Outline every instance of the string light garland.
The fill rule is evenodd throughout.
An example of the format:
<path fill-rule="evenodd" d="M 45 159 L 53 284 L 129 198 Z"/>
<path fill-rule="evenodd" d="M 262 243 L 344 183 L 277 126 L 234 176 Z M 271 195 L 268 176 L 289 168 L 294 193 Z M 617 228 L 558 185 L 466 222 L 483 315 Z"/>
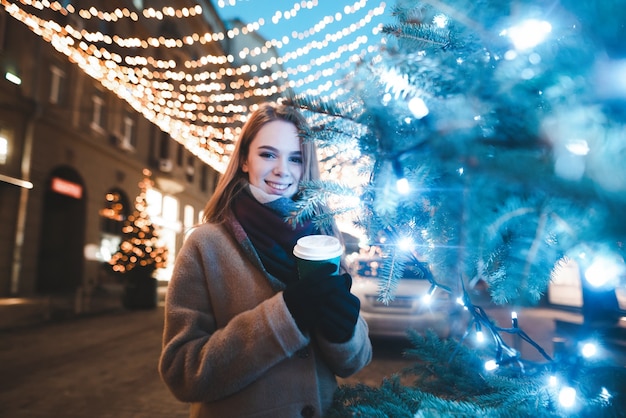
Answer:
<path fill-rule="evenodd" d="M 202 13 L 202 7 L 198 5 L 193 7 L 177 9 L 173 7 L 163 7 L 160 11 L 151 7 L 143 10 L 142 14 L 144 18 L 161 20 L 166 17 L 174 17 L 179 18 L 193 17 Z M 89 19 L 96 18 L 101 20 L 114 22 L 124 18 L 129 18 L 134 21 L 138 21 L 139 17 L 136 12 L 130 11 L 126 8 L 122 9 L 117 8 L 113 12 L 101 11 L 97 10 L 94 6 L 89 9 L 82 9 L 78 11 L 78 15 L 84 19 Z"/>
<path fill-rule="evenodd" d="M 23 0 L 18 1 L 0 0 L 9 15 L 25 24 L 88 74 L 106 87 L 216 170 L 223 172 L 241 128 L 250 110 L 246 104 L 248 98 L 281 95 L 293 89 L 308 91 L 315 94 L 330 94 L 333 99 L 346 93 L 336 82 L 329 81 L 375 50 L 366 34 L 357 35 L 371 26 L 373 35 L 380 34 L 380 24 L 373 22 L 384 13 L 386 5 L 383 1 L 367 10 L 367 0 L 359 0 L 337 12 L 328 14 L 308 28 L 277 39 L 269 39 L 262 47 L 242 49 L 226 56 L 208 55 L 178 65 L 175 61 L 134 54 L 126 55 L 108 48 L 115 47 L 130 50 L 164 48 L 179 48 L 237 38 L 255 33 L 268 24 L 279 25 L 283 20 L 292 19 L 305 10 L 319 7 L 317 0 L 296 2 L 287 10 L 276 10 L 268 22 L 263 18 L 225 32 L 185 34 L 177 38 L 163 36 L 145 38 L 123 37 L 114 33 L 92 32 L 75 25 L 77 21 L 61 24 L 27 11 L 25 7 L 31 7 L 37 11 L 51 10 L 63 18 L 70 16 L 87 21 L 97 19 L 112 25 L 123 19 L 138 21 L 142 19 L 186 19 L 201 16 L 203 11 L 200 5 L 184 8 L 164 7 L 160 9 L 146 8 L 139 14 L 127 8 L 100 10 L 95 7 L 81 8 L 59 2 Z M 349 16 L 358 12 L 366 14 L 355 22 L 324 36 L 321 41 L 311 39 Z M 261 57 L 273 49 L 284 49 L 293 40 L 301 40 L 310 39 L 305 45 L 279 56 Z M 318 58 L 311 58 L 308 63 L 282 69 L 285 64 L 304 59 L 314 52 L 331 50 Z M 239 59 L 262 58 L 258 63 L 234 66 L 236 55 Z M 280 68 L 266 75 L 255 75 L 260 70 L 266 71 L 273 68 Z M 217 68 L 199 71 L 210 66 Z"/>

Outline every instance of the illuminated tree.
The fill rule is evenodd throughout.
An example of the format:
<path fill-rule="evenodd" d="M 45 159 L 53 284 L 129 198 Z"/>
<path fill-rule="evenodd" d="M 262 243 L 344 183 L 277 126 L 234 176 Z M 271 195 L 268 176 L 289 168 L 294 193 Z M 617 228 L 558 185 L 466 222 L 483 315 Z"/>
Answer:
<path fill-rule="evenodd" d="M 326 150 L 360 150 L 353 160 L 369 176 L 358 188 L 327 181 L 305 183 L 299 217 L 309 217 L 316 206 L 332 200 L 337 214 L 356 209 L 356 224 L 364 229 L 370 244 L 380 246 L 384 255 L 380 285 L 380 301 L 392 301 L 397 284 L 407 263 L 419 265 L 433 292 L 445 292 L 462 307 L 468 326 L 456 341 L 411 333 L 416 364 L 409 373 L 416 385 L 404 386 L 392 379 L 379 388 L 344 388 L 330 416 L 619 416 L 626 401 L 624 368 L 587 359 L 581 350 L 582 340 L 551 356 L 518 327 L 516 308 L 536 304 L 548 288 L 551 277 L 565 264 L 575 259 L 585 281 L 597 291 L 609 288 L 615 302 L 614 288 L 626 277 L 625 252 L 626 170 L 622 160 L 626 154 L 626 90 L 624 83 L 626 1 L 618 0 L 591 2 L 571 1 L 429 0 L 407 1 L 395 11 L 399 23 L 383 28 L 389 40 L 372 60 L 359 64 L 349 81 L 351 95 L 335 101 L 321 101 L 315 97 L 297 97 L 291 100 L 315 120 L 310 135 Z M 512 306 L 512 327 L 499 328 L 473 300 L 471 289 L 478 281 L 486 284 L 493 303 Z M 538 363 L 521 358 L 520 351 L 506 343 L 503 334 L 511 334 L 536 348 L 546 361 Z M 607 308 L 608 298 L 584 301 L 593 312 Z M 611 309 L 608 320 L 613 322 L 619 313 Z M 584 331 L 601 331 L 595 322 Z"/>
<path fill-rule="evenodd" d="M 124 297 L 124 302 L 127 307 L 134 307 L 138 304 L 142 307 L 153 307 L 153 294 L 156 284 L 153 274 L 156 269 L 165 267 L 168 253 L 167 248 L 159 242 L 158 230 L 152 222 L 148 213 L 148 207 L 146 197 L 146 192 L 153 184 L 150 178 L 151 172 L 145 168 L 143 180 L 139 183 L 140 193 L 136 198 L 133 212 L 124 222 L 122 229 L 123 237 L 118 250 L 112 257 L 109 262 L 114 272 L 120 273 L 125 282 L 126 290 Z M 142 299 L 147 298 L 147 302 L 132 302 L 137 298 Z"/>

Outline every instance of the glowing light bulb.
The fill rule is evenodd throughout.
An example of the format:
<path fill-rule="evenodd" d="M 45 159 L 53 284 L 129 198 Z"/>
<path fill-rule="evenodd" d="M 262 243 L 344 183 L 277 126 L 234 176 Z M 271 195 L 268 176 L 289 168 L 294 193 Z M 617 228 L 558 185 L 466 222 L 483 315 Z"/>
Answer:
<path fill-rule="evenodd" d="M 404 174 L 402 166 L 398 159 L 394 159 L 392 162 L 393 171 L 397 179 L 396 184 L 397 189 L 400 194 L 407 194 L 410 190 L 409 183 Z"/>
<path fill-rule="evenodd" d="M 565 145 L 567 150 L 571 153 L 575 155 L 583 156 L 589 154 L 590 148 L 586 140 L 582 139 L 573 139 Z"/>
<path fill-rule="evenodd" d="M 485 339 L 484 334 L 482 330 L 478 330 L 476 333 L 476 341 L 480 343 L 483 343 Z"/>
<path fill-rule="evenodd" d="M 533 19 L 528 19 L 502 32 L 501 34 L 508 36 L 511 40 L 516 50 L 521 51 L 532 48 L 543 42 L 552 29 L 550 22 Z"/>
<path fill-rule="evenodd" d="M 574 406 L 576 401 L 576 390 L 569 386 L 565 386 L 560 390 L 558 399 L 561 406 L 566 408 L 570 408 Z"/>
<path fill-rule="evenodd" d="M 602 387 L 599 397 L 605 401 L 607 402 L 614 396 L 604 387 Z"/>
<path fill-rule="evenodd" d="M 619 281 L 619 277 L 624 273 L 625 269 L 623 260 L 616 257 L 611 257 L 607 255 L 598 255 L 593 260 L 591 264 L 584 272 L 585 279 L 592 287 L 599 288 L 606 286 L 610 286 Z"/>
<path fill-rule="evenodd" d="M 397 191 L 401 194 L 405 195 L 409 193 L 410 189 L 409 183 L 407 179 L 403 177 L 403 178 L 398 179 L 396 183 Z"/>
<path fill-rule="evenodd" d="M 418 119 L 421 119 L 429 114 L 429 110 L 425 102 L 421 98 L 417 97 L 413 97 L 408 104 L 409 109 L 414 116 Z"/>
<path fill-rule="evenodd" d="M 498 368 L 498 365 L 496 361 L 494 360 L 488 360 L 484 365 L 485 370 L 490 371 L 492 371 Z"/>
<path fill-rule="evenodd" d="M 597 346 L 595 343 L 591 342 L 587 342 L 585 343 L 584 343 L 581 349 L 581 354 L 586 358 L 590 358 L 594 357 L 597 353 Z"/>
<path fill-rule="evenodd" d="M 443 14 L 438 14 L 433 18 L 433 22 L 437 27 L 441 28 L 445 28 L 448 24 L 449 21 L 447 16 Z"/>
<path fill-rule="evenodd" d="M 409 237 L 404 237 L 406 238 L 402 238 L 398 243 L 398 246 L 404 251 L 406 251 L 411 250 L 414 246 L 414 241 Z"/>
<path fill-rule="evenodd" d="M 553 375 L 551 375 L 548 380 L 548 384 L 552 387 L 556 387 L 558 383 L 558 379 L 557 376 Z"/>
<path fill-rule="evenodd" d="M 424 303 L 428 305 L 431 301 L 433 295 L 436 290 L 437 286 L 436 285 L 432 285 L 427 294 L 422 297 L 423 304 Z"/>

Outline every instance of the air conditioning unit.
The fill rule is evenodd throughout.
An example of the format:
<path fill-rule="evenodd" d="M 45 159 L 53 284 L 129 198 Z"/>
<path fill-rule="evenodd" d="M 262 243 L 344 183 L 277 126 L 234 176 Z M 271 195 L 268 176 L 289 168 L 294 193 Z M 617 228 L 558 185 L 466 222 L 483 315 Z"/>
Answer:
<path fill-rule="evenodd" d="M 171 172 L 173 168 L 173 164 L 171 159 L 165 158 L 163 158 L 159 160 L 159 162 L 158 166 L 160 171 L 165 173 L 169 173 Z"/>

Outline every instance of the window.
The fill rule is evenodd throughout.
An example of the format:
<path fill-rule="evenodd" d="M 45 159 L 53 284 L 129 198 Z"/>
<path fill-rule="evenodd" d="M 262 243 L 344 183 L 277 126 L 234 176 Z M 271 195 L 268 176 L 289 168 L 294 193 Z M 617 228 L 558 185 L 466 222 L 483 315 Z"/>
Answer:
<path fill-rule="evenodd" d="M 147 210 L 150 217 L 152 218 L 159 217 L 162 211 L 162 194 L 158 191 L 150 187 L 146 192 L 146 198 L 148 206 Z"/>
<path fill-rule="evenodd" d="M 208 188 L 208 169 L 206 165 L 202 165 L 201 170 L 200 185 L 201 191 L 206 192 Z"/>
<path fill-rule="evenodd" d="M 0 135 L 0 164 L 5 164 L 7 161 L 8 152 L 9 148 L 8 144 L 8 140 L 4 135 Z"/>
<path fill-rule="evenodd" d="M 4 13 L 0 13 L 0 51 L 2 51 L 5 49 L 6 31 L 6 13 L 2 12 Z"/>
<path fill-rule="evenodd" d="M 178 213 L 179 207 L 178 200 L 171 196 L 167 195 L 163 197 L 163 204 L 162 217 L 167 224 L 176 224 L 178 220 Z"/>
<path fill-rule="evenodd" d="M 162 159 L 169 159 L 170 154 L 169 149 L 170 142 L 170 138 L 169 134 L 165 132 L 161 132 L 160 140 L 159 145 L 159 158 Z"/>
<path fill-rule="evenodd" d="M 181 167 L 183 166 L 184 156 L 184 146 L 180 143 L 178 143 L 177 154 L 176 158 L 177 164 L 180 168 Z"/>
<path fill-rule="evenodd" d="M 195 224 L 195 210 L 193 206 L 189 205 L 185 205 L 184 208 L 183 215 L 184 239 L 186 239 L 193 229 L 193 227 Z"/>
<path fill-rule="evenodd" d="M 98 255 L 103 261 L 107 262 L 116 251 L 122 239 L 122 229 L 123 223 L 129 214 L 130 208 L 127 198 L 123 191 L 115 189 L 106 193 L 103 206 L 99 212 L 101 219 L 101 228 L 100 247 L 98 251 Z"/>
<path fill-rule="evenodd" d="M 195 159 L 193 155 L 189 155 L 187 159 L 186 176 L 188 183 L 192 183 L 194 179 L 195 169 Z"/>
<path fill-rule="evenodd" d="M 65 72 L 59 68 L 53 65 L 50 69 L 51 71 L 51 76 L 49 98 L 49 102 L 53 104 L 57 104 L 61 103 L 61 90 L 65 76 Z"/>
<path fill-rule="evenodd" d="M 104 102 L 103 98 L 97 95 L 92 96 L 93 111 L 91 125 L 90 125 L 92 129 L 100 132 L 104 132 L 103 123 L 103 118 Z"/>
<path fill-rule="evenodd" d="M 134 129 L 135 121 L 129 116 L 125 116 L 123 120 L 122 134 L 121 141 L 121 147 L 128 150 L 134 150 L 136 146 L 135 140 Z"/>
<path fill-rule="evenodd" d="M 195 221 L 194 217 L 194 213 L 195 211 L 193 206 L 189 205 L 185 205 L 184 207 L 183 218 L 183 226 L 185 230 L 189 229 L 193 226 Z"/>
<path fill-rule="evenodd" d="M 167 265 L 165 268 L 157 270 L 156 275 L 159 280 L 168 280 L 171 276 L 175 256 L 176 242 L 177 234 L 181 232 L 181 224 L 178 219 L 179 213 L 179 202 L 174 196 L 166 195 L 153 188 L 149 188 L 146 192 L 147 210 L 151 220 L 158 228 L 159 239 L 168 249 L 168 256 Z"/>

